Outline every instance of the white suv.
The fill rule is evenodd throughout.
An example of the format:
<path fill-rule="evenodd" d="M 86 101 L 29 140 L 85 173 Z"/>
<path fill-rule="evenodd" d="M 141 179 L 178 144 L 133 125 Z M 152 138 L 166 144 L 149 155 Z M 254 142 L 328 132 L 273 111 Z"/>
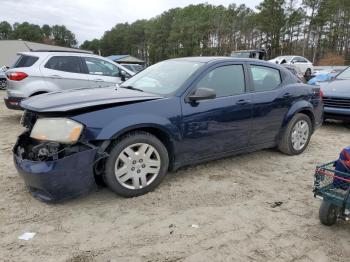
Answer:
<path fill-rule="evenodd" d="M 114 62 L 97 55 L 77 52 L 60 52 L 36 51 L 34 52 L 21 52 L 16 62 L 10 69 L 6 71 L 7 81 L 7 94 L 4 99 L 6 106 L 10 109 L 17 109 L 21 110 L 20 103 L 21 100 L 28 97 L 45 93 L 69 89 L 86 88 L 95 88 L 116 85 L 135 74 L 126 68 Z"/>

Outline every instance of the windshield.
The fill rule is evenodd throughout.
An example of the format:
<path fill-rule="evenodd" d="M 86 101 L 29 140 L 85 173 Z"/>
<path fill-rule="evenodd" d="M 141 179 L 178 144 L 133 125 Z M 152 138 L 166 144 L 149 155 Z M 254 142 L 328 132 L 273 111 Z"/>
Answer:
<path fill-rule="evenodd" d="M 136 89 L 146 92 L 153 93 L 161 95 L 168 95 L 177 91 L 188 78 L 197 70 L 203 65 L 203 63 L 197 62 L 186 61 L 172 60 L 164 61 L 151 66 L 137 74 L 128 80 L 123 83 L 120 87 L 124 87 L 126 88 L 130 87 Z"/>
<path fill-rule="evenodd" d="M 350 79 L 350 67 L 347 68 L 336 76 L 337 79 Z"/>
<path fill-rule="evenodd" d="M 290 62 L 293 57 L 294 56 L 280 56 L 275 59 L 278 61 L 287 60 L 285 61 Z"/>

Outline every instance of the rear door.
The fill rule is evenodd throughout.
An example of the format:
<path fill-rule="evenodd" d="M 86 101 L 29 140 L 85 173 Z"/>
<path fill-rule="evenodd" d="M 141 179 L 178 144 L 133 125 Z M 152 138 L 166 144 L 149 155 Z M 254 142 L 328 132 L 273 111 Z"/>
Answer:
<path fill-rule="evenodd" d="M 93 57 L 84 57 L 84 64 L 88 73 L 88 77 L 90 82 L 90 87 L 105 87 L 112 86 L 118 83 L 121 83 L 120 70 L 117 66 L 111 63 L 101 59 Z"/>
<path fill-rule="evenodd" d="M 81 58 L 77 56 L 52 56 L 45 61 L 41 66 L 40 69 L 47 85 L 51 91 L 81 88 L 85 88 L 89 87 L 89 81 L 88 77 L 84 71 L 84 69 Z"/>
<path fill-rule="evenodd" d="M 252 119 L 253 125 L 250 138 L 249 145 L 253 146 L 266 143 L 274 143 L 281 129 L 284 118 L 287 112 L 294 100 L 294 87 L 287 85 L 283 83 L 282 73 L 277 69 L 275 68 L 257 64 L 250 64 L 249 69 L 252 89 L 252 104 L 253 108 Z"/>

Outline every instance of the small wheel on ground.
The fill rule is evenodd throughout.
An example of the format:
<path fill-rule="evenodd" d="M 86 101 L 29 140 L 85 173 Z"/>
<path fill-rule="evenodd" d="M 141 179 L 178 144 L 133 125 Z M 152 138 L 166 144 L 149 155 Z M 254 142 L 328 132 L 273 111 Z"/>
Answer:
<path fill-rule="evenodd" d="M 169 162 L 168 151 L 162 142 L 155 136 L 149 133 L 141 131 L 135 131 L 127 134 L 116 141 L 112 146 L 109 157 L 106 162 L 105 168 L 104 179 L 109 188 L 119 195 L 126 197 L 136 197 L 147 193 L 155 189 L 160 183 L 167 173 Z"/>
<path fill-rule="evenodd" d="M 6 89 L 7 83 L 6 79 L 0 79 L 0 89 L 2 90 Z"/>
<path fill-rule="evenodd" d="M 302 153 L 307 147 L 311 137 L 312 131 L 312 124 L 310 118 L 304 114 L 298 113 L 291 119 L 286 128 L 278 146 L 279 150 L 284 153 L 290 155 L 297 155 Z"/>
<path fill-rule="evenodd" d="M 305 71 L 304 78 L 307 80 L 305 81 L 309 81 L 311 79 L 311 75 L 312 73 L 310 68 L 309 68 Z"/>
<path fill-rule="evenodd" d="M 319 218 L 322 224 L 329 226 L 330 226 L 336 223 L 339 215 L 339 207 L 327 201 L 323 200 L 319 210 Z"/>

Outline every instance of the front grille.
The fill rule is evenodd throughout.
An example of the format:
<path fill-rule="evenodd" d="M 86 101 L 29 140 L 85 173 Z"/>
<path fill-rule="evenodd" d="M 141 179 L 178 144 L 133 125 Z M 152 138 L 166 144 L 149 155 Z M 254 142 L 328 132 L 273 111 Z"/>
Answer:
<path fill-rule="evenodd" d="M 328 107 L 343 108 L 350 109 L 350 98 L 337 98 L 327 97 L 323 97 L 324 106 Z"/>

